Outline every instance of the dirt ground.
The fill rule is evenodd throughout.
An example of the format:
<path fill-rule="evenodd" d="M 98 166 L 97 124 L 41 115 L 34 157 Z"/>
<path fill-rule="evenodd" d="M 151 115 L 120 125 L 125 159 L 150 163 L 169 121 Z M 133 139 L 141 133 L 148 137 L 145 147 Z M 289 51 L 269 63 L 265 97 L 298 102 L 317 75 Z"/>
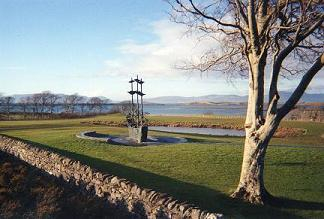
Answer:
<path fill-rule="evenodd" d="M 133 218 L 125 210 L 117 209 L 113 206 L 108 206 L 107 202 L 98 198 L 91 197 L 81 193 L 76 189 L 61 180 L 42 172 L 36 168 L 31 166 L 26 163 L 4 153 L 0 151 L 0 219 L 5 218 Z"/>

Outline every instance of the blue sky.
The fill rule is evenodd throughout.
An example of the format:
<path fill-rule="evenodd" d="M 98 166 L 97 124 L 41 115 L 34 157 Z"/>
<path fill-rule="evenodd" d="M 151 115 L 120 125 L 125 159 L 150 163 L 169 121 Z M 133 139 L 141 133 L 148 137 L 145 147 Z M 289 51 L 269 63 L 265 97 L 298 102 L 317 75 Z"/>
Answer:
<path fill-rule="evenodd" d="M 209 47 L 214 46 L 212 42 L 198 43 L 192 35 L 189 39 L 183 35 L 185 28 L 169 21 L 166 13 L 169 9 L 167 4 L 161 0 L 132 0 L 118 1 L 96 0 L 0 0 L 0 73 L 1 83 L 0 92 L 6 95 L 26 93 L 33 93 L 48 90 L 58 93 L 77 93 L 90 96 L 105 96 L 114 100 L 120 100 L 127 99 L 128 78 L 139 74 L 147 82 L 144 88 L 149 97 L 178 95 L 189 96 L 195 96 L 213 94 L 246 94 L 246 80 L 238 79 L 228 84 L 223 76 L 210 73 L 202 75 L 193 73 L 183 72 L 174 68 L 177 62 L 193 57 Z M 318 80 L 312 84 L 310 92 L 323 92 Z M 288 89 L 294 85 L 295 81 L 284 82 L 284 88 Z"/>

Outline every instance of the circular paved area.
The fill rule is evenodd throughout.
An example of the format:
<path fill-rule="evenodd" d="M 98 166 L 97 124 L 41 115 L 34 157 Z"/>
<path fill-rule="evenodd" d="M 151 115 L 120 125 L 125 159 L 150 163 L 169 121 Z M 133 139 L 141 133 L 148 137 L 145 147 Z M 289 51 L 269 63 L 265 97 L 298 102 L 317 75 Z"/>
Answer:
<path fill-rule="evenodd" d="M 187 139 L 178 137 L 154 136 L 154 137 L 150 136 L 149 135 L 147 141 L 142 143 L 138 143 L 127 137 L 119 136 L 114 136 L 103 134 L 97 133 L 94 131 L 86 131 L 75 135 L 79 138 L 98 141 L 121 145 L 134 146 L 146 146 L 150 145 L 169 144 L 183 143 L 187 142 Z"/>

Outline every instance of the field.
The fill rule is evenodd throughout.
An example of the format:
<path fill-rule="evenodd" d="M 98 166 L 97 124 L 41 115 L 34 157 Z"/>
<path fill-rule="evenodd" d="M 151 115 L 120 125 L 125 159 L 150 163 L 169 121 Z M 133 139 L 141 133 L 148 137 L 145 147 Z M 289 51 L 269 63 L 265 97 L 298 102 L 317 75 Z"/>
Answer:
<path fill-rule="evenodd" d="M 50 148 L 57 152 L 79 160 L 96 168 L 128 179 L 137 183 L 142 186 L 171 194 L 178 199 L 187 201 L 207 210 L 224 214 L 231 217 L 266 218 L 324 218 L 324 139 L 320 136 L 324 134 L 324 123 L 298 122 L 283 122 L 282 127 L 303 128 L 307 130 L 305 135 L 296 137 L 280 138 L 274 138 L 269 147 L 266 158 L 265 177 L 265 183 L 270 193 L 280 198 L 282 202 L 281 206 L 264 207 L 251 205 L 230 199 L 229 195 L 236 187 L 239 177 L 243 146 L 243 138 L 237 137 L 216 137 L 199 135 L 175 134 L 156 132 L 150 132 L 151 135 L 168 135 L 186 137 L 189 143 L 141 147 L 131 147 L 114 145 L 78 139 L 74 135 L 81 131 L 92 130 L 102 133 L 114 135 L 127 135 L 127 128 L 89 125 L 81 122 L 93 120 L 119 121 L 123 119 L 120 114 L 90 118 L 59 120 L 17 121 L 0 122 L 0 133 L 20 138 L 36 143 L 41 147 Z M 243 119 L 237 118 L 225 118 L 213 116 L 179 117 L 164 117 L 150 116 L 149 120 L 174 123 L 184 121 L 192 123 L 200 123 L 234 125 L 243 125 Z"/>

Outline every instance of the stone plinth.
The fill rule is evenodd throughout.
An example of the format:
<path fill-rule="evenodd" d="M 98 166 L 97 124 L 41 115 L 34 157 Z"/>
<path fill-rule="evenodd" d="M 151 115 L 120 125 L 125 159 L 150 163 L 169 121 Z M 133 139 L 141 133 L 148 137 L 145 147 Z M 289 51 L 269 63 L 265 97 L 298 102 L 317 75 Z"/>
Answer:
<path fill-rule="evenodd" d="M 135 141 L 133 142 L 139 143 L 146 142 L 147 140 L 148 131 L 148 127 L 146 126 L 141 126 L 137 128 L 135 127 L 128 127 L 129 133 L 129 138 L 133 140 Z"/>

